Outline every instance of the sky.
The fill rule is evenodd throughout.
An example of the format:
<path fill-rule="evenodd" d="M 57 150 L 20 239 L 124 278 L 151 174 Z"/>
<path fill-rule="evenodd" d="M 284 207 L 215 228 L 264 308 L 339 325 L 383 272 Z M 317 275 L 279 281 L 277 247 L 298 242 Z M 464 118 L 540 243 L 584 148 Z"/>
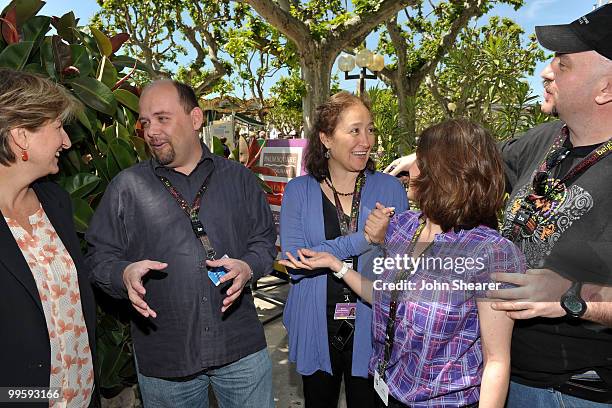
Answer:
<path fill-rule="evenodd" d="M 484 17 L 487 21 L 489 16 L 496 15 L 510 18 L 522 26 L 525 31 L 526 35 L 533 34 L 535 25 L 566 24 L 591 11 L 599 0 L 525 0 L 525 5 L 516 12 L 511 6 L 501 5 L 496 6 Z M 95 0 L 48 0 L 40 13 L 45 15 L 60 16 L 72 10 L 80 20 L 80 24 L 85 24 L 99 8 Z M 527 78 L 534 93 L 539 95 L 542 91 L 541 82 L 538 74 L 547 63 L 540 63 L 536 68 L 534 76 Z M 357 80 L 344 81 L 342 73 L 335 64 L 332 73 L 339 76 L 341 88 L 354 92 L 358 84 Z M 377 38 L 369 38 L 366 45 L 371 49 L 376 47 Z M 266 88 L 271 87 L 278 78 L 280 74 L 268 81 Z M 0 7 L 4 8 L 10 0 L 0 0 Z M 366 87 L 372 87 L 377 81 L 368 80 Z M 239 86 L 235 90 L 239 93 Z"/>

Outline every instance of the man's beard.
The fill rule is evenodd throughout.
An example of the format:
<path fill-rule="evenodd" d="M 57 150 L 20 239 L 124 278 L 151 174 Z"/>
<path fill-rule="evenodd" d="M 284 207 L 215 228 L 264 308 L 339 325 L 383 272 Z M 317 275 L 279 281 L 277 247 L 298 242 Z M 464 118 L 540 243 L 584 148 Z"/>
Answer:
<path fill-rule="evenodd" d="M 168 143 L 167 148 L 160 151 L 151 149 L 153 154 L 158 162 L 162 165 L 166 166 L 174 161 L 176 154 L 173 146 Z"/>

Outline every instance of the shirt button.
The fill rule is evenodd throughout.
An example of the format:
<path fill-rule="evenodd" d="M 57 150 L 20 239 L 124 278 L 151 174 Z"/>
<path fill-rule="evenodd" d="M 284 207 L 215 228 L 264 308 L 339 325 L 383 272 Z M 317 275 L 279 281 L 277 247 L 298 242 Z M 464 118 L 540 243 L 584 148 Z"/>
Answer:
<path fill-rule="evenodd" d="M 43 364 L 38 364 L 38 368 L 42 368 L 43 366 Z"/>
<path fill-rule="evenodd" d="M 209 331 L 209 327 L 205 327 L 204 329 L 207 333 Z"/>
<path fill-rule="evenodd" d="M 202 302 L 206 302 L 208 300 L 207 297 L 203 297 L 202 300 Z"/>

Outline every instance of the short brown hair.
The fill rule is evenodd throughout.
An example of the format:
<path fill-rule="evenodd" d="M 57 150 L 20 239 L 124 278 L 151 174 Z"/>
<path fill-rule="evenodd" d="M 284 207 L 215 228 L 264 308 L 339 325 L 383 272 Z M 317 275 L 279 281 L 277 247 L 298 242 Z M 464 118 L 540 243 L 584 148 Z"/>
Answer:
<path fill-rule="evenodd" d="M 76 100 L 63 86 L 59 85 L 44 77 L 34 74 L 2 68 L 0 72 L 0 164 L 7 166 L 15 162 L 15 155 L 10 146 L 10 131 L 15 128 L 24 128 L 30 131 L 34 131 L 49 122 L 59 119 L 63 122 L 69 121 L 75 114 L 80 105 Z"/>
<path fill-rule="evenodd" d="M 357 104 L 362 104 L 371 113 L 371 109 L 368 101 L 358 97 L 346 91 L 341 91 L 328 98 L 324 103 L 317 107 L 315 120 L 313 128 L 308 137 L 308 146 L 305 156 L 305 166 L 309 174 L 315 178 L 319 182 L 328 177 L 329 173 L 327 159 L 325 156 L 327 149 L 320 140 L 319 133 L 323 132 L 331 138 L 338 123 L 341 114 L 348 108 Z M 370 157 L 366 164 L 366 169 L 370 171 L 375 171 L 375 163 Z"/>
<path fill-rule="evenodd" d="M 437 224 L 446 232 L 453 228 L 473 228 L 479 225 L 485 225 L 494 229 L 498 227 L 497 215 L 503 204 L 504 186 L 504 176 L 501 156 L 493 139 L 486 129 L 479 125 L 463 119 L 456 119 L 443 122 L 427 129 L 421 134 L 417 148 L 417 165 L 421 174 L 410 182 L 415 191 L 416 201 L 423 214 Z"/>

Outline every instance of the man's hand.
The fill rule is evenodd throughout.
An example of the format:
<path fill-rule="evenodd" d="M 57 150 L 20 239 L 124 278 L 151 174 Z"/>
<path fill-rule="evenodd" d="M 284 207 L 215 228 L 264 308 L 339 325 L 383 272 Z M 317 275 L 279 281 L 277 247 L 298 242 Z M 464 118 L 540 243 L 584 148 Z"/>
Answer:
<path fill-rule="evenodd" d="M 395 160 L 388 166 L 384 169 L 384 173 L 387 173 L 391 175 L 396 176 L 403 171 L 409 171 L 410 173 L 412 167 L 416 164 L 416 153 L 409 154 L 411 155 L 401 157 Z"/>
<path fill-rule="evenodd" d="M 220 284 L 233 280 L 232 285 L 226 290 L 226 296 L 223 300 L 223 305 L 220 311 L 224 312 L 236 301 L 241 294 L 244 287 L 252 277 L 252 271 L 249 265 L 245 262 L 241 260 L 230 258 L 223 258 L 216 260 L 207 260 L 206 262 L 209 267 L 224 267 L 227 272 L 224 276 L 220 278 Z"/>
<path fill-rule="evenodd" d="M 368 242 L 378 244 L 384 243 L 385 238 L 390 218 L 394 213 L 394 207 L 385 207 L 381 204 L 377 202 L 376 204 L 376 208 L 371 211 L 365 223 L 365 235 Z"/>
<path fill-rule="evenodd" d="M 505 311 L 510 318 L 517 319 L 527 319 L 539 317 L 555 318 L 565 316 L 567 312 L 560 306 L 560 300 L 563 295 L 571 286 L 571 281 L 548 269 L 529 269 L 525 274 L 505 273 L 494 273 L 490 276 L 494 282 L 506 282 L 519 286 L 515 288 L 487 291 L 487 298 L 498 299 L 502 301 L 495 301 L 491 306 L 494 310 Z"/>
<path fill-rule="evenodd" d="M 162 262 L 147 260 L 144 260 L 132 263 L 126 267 L 123 273 L 123 281 L 128 293 L 128 296 L 133 306 L 139 313 L 145 317 L 157 317 L 156 312 L 150 308 L 144 300 L 144 296 L 147 292 L 142 283 L 142 277 L 147 274 L 150 270 L 160 270 L 165 269 L 168 265 Z"/>

